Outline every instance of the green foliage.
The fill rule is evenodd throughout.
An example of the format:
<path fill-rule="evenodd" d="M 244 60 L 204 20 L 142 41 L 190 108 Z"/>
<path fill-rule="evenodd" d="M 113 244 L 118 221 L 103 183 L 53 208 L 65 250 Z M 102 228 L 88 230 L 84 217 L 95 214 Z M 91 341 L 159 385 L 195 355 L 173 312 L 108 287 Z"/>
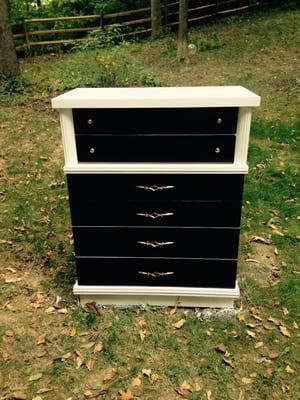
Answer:
<path fill-rule="evenodd" d="M 15 77 L 11 75 L 7 74 L 0 74 L 0 96 L 10 95 L 14 93 L 23 93 L 25 84 L 23 78 L 21 77 Z"/>
<path fill-rule="evenodd" d="M 205 36 L 201 34 L 193 38 L 193 43 L 196 47 L 198 51 L 202 51 L 211 50 L 217 49 L 223 47 L 225 44 L 218 36 L 216 33 L 209 36 Z"/>
<path fill-rule="evenodd" d="M 75 45 L 72 50 L 78 51 L 89 50 L 95 50 L 104 48 L 112 46 L 118 44 L 122 41 L 121 31 L 121 25 L 116 24 L 105 29 L 99 28 L 94 30 L 89 33 L 84 41 L 76 44 Z"/>

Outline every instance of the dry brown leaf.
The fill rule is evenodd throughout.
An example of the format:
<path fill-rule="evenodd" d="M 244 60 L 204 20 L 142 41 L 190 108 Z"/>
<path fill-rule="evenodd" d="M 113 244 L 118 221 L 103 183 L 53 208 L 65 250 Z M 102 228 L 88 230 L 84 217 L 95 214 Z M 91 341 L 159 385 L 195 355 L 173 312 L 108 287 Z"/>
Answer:
<path fill-rule="evenodd" d="M 150 377 L 152 371 L 150 370 L 152 369 L 142 369 L 142 375 L 149 377 Z"/>
<path fill-rule="evenodd" d="M 247 257 L 246 262 L 252 263 L 256 263 L 258 264 L 261 263 L 257 260 L 252 258 L 248 258 Z"/>
<path fill-rule="evenodd" d="M 138 377 L 132 379 L 131 385 L 134 387 L 138 387 L 141 386 L 142 381 L 141 380 L 139 376 L 136 376 Z"/>
<path fill-rule="evenodd" d="M 269 316 L 268 321 L 272 322 L 277 326 L 283 325 L 278 319 L 271 317 L 270 318 Z"/>
<path fill-rule="evenodd" d="M 83 362 L 84 361 L 82 357 L 78 356 L 76 359 L 76 369 L 78 369 L 82 366 Z"/>
<path fill-rule="evenodd" d="M 212 400 L 212 393 L 209 389 L 206 393 L 207 397 L 207 400 Z"/>
<path fill-rule="evenodd" d="M 88 399 L 98 398 L 100 396 L 107 394 L 108 390 L 106 389 L 101 389 L 97 390 L 93 392 L 90 390 L 88 390 L 85 392 L 84 393 L 85 398 Z"/>
<path fill-rule="evenodd" d="M 45 310 L 45 313 L 50 314 L 54 312 L 56 310 L 55 307 L 51 306 L 49 307 Z"/>
<path fill-rule="evenodd" d="M 253 236 L 250 241 L 252 242 L 256 242 L 266 244 L 271 244 L 271 240 L 263 238 L 264 237 L 257 236 Z"/>
<path fill-rule="evenodd" d="M 175 307 L 171 309 L 169 315 L 171 316 L 175 314 L 177 310 L 177 307 Z"/>
<path fill-rule="evenodd" d="M 69 336 L 73 337 L 76 336 L 77 332 L 76 328 L 72 327 L 69 332 Z"/>
<path fill-rule="evenodd" d="M 214 347 L 214 348 L 216 351 L 221 353 L 226 354 L 228 352 L 224 344 L 222 343 L 219 344 Z"/>
<path fill-rule="evenodd" d="M 91 371 L 93 369 L 94 365 L 94 361 L 91 359 L 89 359 L 85 364 L 88 370 Z"/>
<path fill-rule="evenodd" d="M 192 392 L 192 387 L 185 379 L 180 386 L 181 389 L 183 390 L 187 390 L 191 392 Z"/>
<path fill-rule="evenodd" d="M 257 342 L 254 347 L 257 349 L 263 346 L 263 342 L 261 341 L 259 342 Z"/>
<path fill-rule="evenodd" d="M 272 359 L 276 359 L 279 355 L 279 353 L 275 351 L 270 351 L 268 354 L 268 358 Z"/>
<path fill-rule="evenodd" d="M 248 330 L 246 330 L 247 335 L 251 337 L 251 338 L 255 338 L 256 337 L 256 333 L 252 331 Z"/>
<path fill-rule="evenodd" d="M 68 312 L 67 308 L 60 308 L 62 309 L 58 309 L 57 312 L 61 314 L 67 314 Z"/>
<path fill-rule="evenodd" d="M 181 319 L 175 323 L 172 324 L 173 327 L 177 329 L 179 329 L 186 323 L 186 319 Z"/>
<path fill-rule="evenodd" d="M 223 360 L 225 364 L 231 366 L 229 367 L 234 368 L 234 365 L 232 360 L 228 358 L 224 357 L 223 356 Z"/>
<path fill-rule="evenodd" d="M 45 356 L 47 353 L 46 351 L 40 351 L 42 352 L 38 352 L 36 355 L 36 357 L 40 358 Z"/>
<path fill-rule="evenodd" d="M 264 377 L 267 378 L 271 378 L 273 374 L 274 371 L 273 368 L 267 368 L 264 373 Z"/>
<path fill-rule="evenodd" d="M 61 361 L 64 361 L 70 359 L 72 356 L 72 354 L 73 353 L 69 352 L 65 354 L 60 357 Z"/>
<path fill-rule="evenodd" d="M 95 342 L 87 342 L 89 343 L 82 344 L 80 347 L 80 348 L 85 349 L 91 349 L 95 344 Z"/>
<path fill-rule="evenodd" d="M 26 394 L 21 391 L 17 391 L 13 393 L 12 396 L 13 400 L 26 400 L 27 398 Z M 6 396 L 5 399 L 7 398 Z M 9 399 L 11 398 L 10 396 Z"/>
<path fill-rule="evenodd" d="M 107 382 L 114 378 L 114 377 L 116 374 L 116 369 L 112 367 L 108 369 L 105 373 L 103 378 L 103 382 Z"/>
<path fill-rule="evenodd" d="M 293 325 L 293 327 L 296 329 L 298 329 L 298 325 L 294 320 Z"/>
<path fill-rule="evenodd" d="M 133 396 L 131 391 L 128 388 L 126 392 L 124 391 L 119 391 L 120 400 L 133 400 Z"/>
<path fill-rule="evenodd" d="M 103 348 L 103 346 L 102 342 L 100 342 L 96 344 L 95 345 L 93 352 L 96 353 L 101 352 Z"/>
<path fill-rule="evenodd" d="M 288 393 L 290 391 L 290 387 L 287 385 L 283 385 L 282 384 L 281 389 L 283 393 Z"/>
<path fill-rule="evenodd" d="M 146 337 L 147 333 L 147 331 L 145 330 L 140 330 L 139 333 L 140 339 L 142 343 L 143 343 Z"/>
<path fill-rule="evenodd" d="M 43 394 L 49 392 L 53 390 L 52 388 L 42 388 L 38 390 L 37 393 L 38 394 Z"/>
<path fill-rule="evenodd" d="M 5 332 L 5 336 L 9 337 L 13 337 L 15 334 L 12 330 L 8 330 Z"/>
<path fill-rule="evenodd" d="M 243 377 L 241 380 L 242 383 L 246 385 L 250 384 L 254 381 L 250 378 Z"/>
<path fill-rule="evenodd" d="M 278 250 L 275 246 L 274 250 L 274 254 L 277 255 L 279 254 Z"/>
<path fill-rule="evenodd" d="M 290 338 L 291 336 L 291 335 L 287 328 L 283 326 L 279 326 L 280 331 L 282 334 L 283 335 Z"/>
<path fill-rule="evenodd" d="M 90 301 L 92 302 L 88 302 L 84 304 L 83 309 L 87 312 L 94 312 L 98 315 L 101 315 L 101 313 L 95 301 Z"/>
<path fill-rule="evenodd" d="M 44 399 L 40 396 L 36 396 L 31 399 L 33 400 L 42 400 Z"/>
<path fill-rule="evenodd" d="M 140 318 L 138 322 L 138 324 L 141 328 L 145 328 L 146 326 L 146 322 L 144 318 Z"/>
<path fill-rule="evenodd" d="M 177 387 L 173 390 L 175 390 L 175 392 L 185 398 L 188 398 L 190 394 L 188 393 L 191 393 L 187 390 L 184 390 L 179 387 Z"/>
<path fill-rule="evenodd" d="M 46 340 L 46 334 L 42 334 L 44 335 L 40 335 L 36 337 L 36 344 L 38 345 L 45 344 Z"/>
<path fill-rule="evenodd" d="M 42 378 L 42 373 L 36 373 L 38 374 L 34 374 L 29 377 L 28 381 L 36 381 Z"/>
<path fill-rule="evenodd" d="M 156 373 L 152 373 L 150 377 L 151 382 L 155 382 L 159 379 L 159 375 Z"/>
<path fill-rule="evenodd" d="M 288 364 L 285 369 L 287 373 L 291 374 L 295 373 L 295 369 L 294 371 Z"/>
<path fill-rule="evenodd" d="M 237 318 L 239 322 L 243 322 L 245 319 L 245 315 L 242 313 L 241 313 L 237 315 Z"/>

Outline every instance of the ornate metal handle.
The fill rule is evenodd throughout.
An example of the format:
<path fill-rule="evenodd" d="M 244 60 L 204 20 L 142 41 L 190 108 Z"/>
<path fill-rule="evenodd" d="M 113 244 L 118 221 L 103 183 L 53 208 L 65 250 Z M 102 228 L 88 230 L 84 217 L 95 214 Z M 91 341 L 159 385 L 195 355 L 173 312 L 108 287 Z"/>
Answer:
<path fill-rule="evenodd" d="M 162 218 L 175 215 L 174 214 L 173 212 L 160 213 L 154 212 L 152 213 L 136 213 L 137 216 L 141 216 L 147 218 L 153 219 Z"/>
<path fill-rule="evenodd" d="M 142 271 L 138 271 L 139 274 L 144 275 L 150 276 L 155 278 L 163 276 L 172 275 L 176 273 L 171 271 L 169 272 L 154 272 Z"/>
<path fill-rule="evenodd" d="M 147 241 L 137 241 L 137 243 L 148 247 L 153 247 L 153 248 L 166 246 L 171 245 L 172 245 L 176 242 L 168 241 L 170 242 L 161 242 L 155 241 L 151 242 Z"/>
<path fill-rule="evenodd" d="M 135 187 L 138 189 L 143 189 L 143 190 L 156 192 L 157 191 L 171 189 L 175 188 L 176 187 L 171 185 L 163 186 L 154 185 L 150 186 L 138 185 Z"/>

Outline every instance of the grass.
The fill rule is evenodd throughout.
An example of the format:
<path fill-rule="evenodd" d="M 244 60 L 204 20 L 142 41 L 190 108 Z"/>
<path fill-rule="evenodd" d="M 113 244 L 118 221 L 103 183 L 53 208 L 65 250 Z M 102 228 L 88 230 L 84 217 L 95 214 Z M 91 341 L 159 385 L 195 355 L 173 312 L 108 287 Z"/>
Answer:
<path fill-rule="evenodd" d="M 29 399 L 39 396 L 46 400 L 88 399 L 88 390 L 95 394 L 100 389 L 106 388 L 108 392 L 100 398 L 113 399 L 121 397 L 117 392 L 130 389 L 135 399 L 247 399 L 300 399 L 299 372 L 300 363 L 299 328 L 300 300 L 299 237 L 299 192 L 298 183 L 300 122 L 297 116 L 297 95 L 299 91 L 299 48 L 297 44 L 300 17 L 298 11 L 275 11 L 268 14 L 249 15 L 202 27 L 191 32 L 190 41 L 197 44 L 198 50 L 185 65 L 174 61 L 174 39 L 172 35 L 155 41 L 137 42 L 102 51 L 43 56 L 22 61 L 22 78 L 17 82 L 6 82 L 5 90 L 0 88 L 0 216 L 0 274 L 0 386 L 2 399 L 16 398 L 13 393 L 21 392 Z M 79 86 L 127 86 L 146 85 L 183 85 L 242 84 L 262 95 L 262 107 L 254 111 L 249 154 L 250 172 L 246 179 L 240 248 L 239 277 L 242 295 L 236 306 L 240 309 L 238 315 L 199 313 L 195 310 L 139 307 L 128 309 L 102 308 L 100 315 L 82 310 L 70 292 L 75 277 L 68 198 L 62 169 L 63 155 L 57 114 L 50 108 L 49 99 L 64 90 Z M 271 241 L 269 245 L 252 241 L 252 236 L 260 236 Z M 183 318 L 187 321 L 178 331 L 171 325 Z M 230 354 L 218 353 L 215 348 L 221 342 Z M 182 389 L 182 395 L 177 393 L 185 380 L 191 390 Z M 45 334 L 45 343 L 38 344 L 37 337 Z M 290 337 L 281 333 L 280 326 L 288 329 Z M 140 330 L 146 330 L 145 341 L 141 341 Z M 94 352 L 95 346 L 100 343 L 103 350 Z M 134 386 L 133 380 L 138 376 L 141 384 Z M 108 379 L 104 378 L 112 369 L 116 371 Z M 152 369 L 148 377 L 142 369 Z M 66 359 L 61 356 L 71 353 Z"/>

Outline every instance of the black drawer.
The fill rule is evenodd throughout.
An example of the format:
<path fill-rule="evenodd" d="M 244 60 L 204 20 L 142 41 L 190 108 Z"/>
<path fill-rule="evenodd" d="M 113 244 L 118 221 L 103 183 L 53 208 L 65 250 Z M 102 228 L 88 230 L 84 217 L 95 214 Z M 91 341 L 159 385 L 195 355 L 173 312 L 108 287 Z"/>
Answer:
<path fill-rule="evenodd" d="M 201 201 L 142 201 L 128 201 L 124 200 L 109 202 L 101 202 L 93 197 L 79 198 L 71 195 L 70 201 L 72 224 L 78 226 L 82 225 L 99 226 L 192 226 L 207 227 L 211 226 L 218 227 L 240 227 L 241 206 L 241 202 Z"/>
<path fill-rule="evenodd" d="M 75 131 L 76 134 L 115 134 L 119 135 L 128 134 L 132 135 L 139 134 L 219 134 L 217 133 L 230 134 L 236 133 L 237 124 L 238 108 L 151 108 L 143 109 L 73 109 L 73 116 Z"/>
<path fill-rule="evenodd" d="M 106 256 L 129 257 L 183 257 L 236 259 L 238 252 L 239 229 L 235 228 L 166 228 L 149 227 L 145 228 L 133 228 L 121 227 L 117 228 L 99 227 L 73 227 L 75 251 L 76 256 Z"/>
<path fill-rule="evenodd" d="M 235 135 L 201 135 L 188 136 L 178 135 L 174 136 L 166 135 L 124 135 L 120 136 L 114 135 L 76 135 L 77 158 L 79 162 L 233 162 L 234 158 L 235 140 Z"/>
<path fill-rule="evenodd" d="M 130 285 L 153 286 L 167 286 L 233 288 L 235 287 L 237 260 L 218 260 L 192 259 L 155 259 L 129 258 L 125 259 L 105 258 L 76 258 L 77 274 L 79 285 Z"/>
<path fill-rule="evenodd" d="M 70 199 L 85 199 L 89 198 L 94 201 L 103 202 L 114 200 L 122 201 L 133 200 L 230 200 L 241 201 L 242 197 L 244 175 L 187 174 L 69 174 L 67 177 Z"/>

